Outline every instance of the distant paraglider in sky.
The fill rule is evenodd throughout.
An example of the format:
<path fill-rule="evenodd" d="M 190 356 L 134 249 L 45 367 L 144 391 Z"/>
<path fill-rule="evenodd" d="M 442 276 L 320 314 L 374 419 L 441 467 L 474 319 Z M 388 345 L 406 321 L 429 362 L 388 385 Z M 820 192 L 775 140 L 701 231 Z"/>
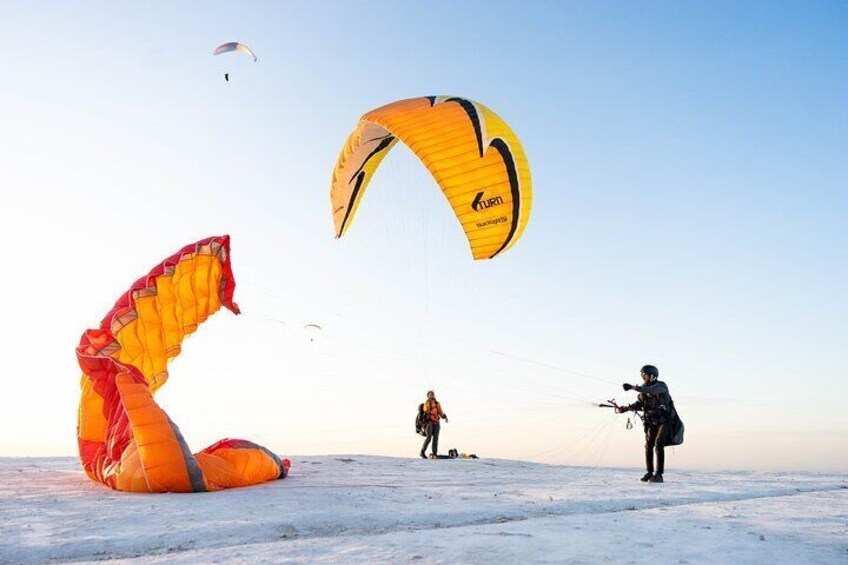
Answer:
<path fill-rule="evenodd" d="M 308 332 L 308 333 L 319 334 L 323 332 L 323 328 L 319 325 L 311 323 L 304 325 L 304 330 Z M 310 342 L 314 342 L 315 338 L 314 336 L 310 336 Z"/>
<path fill-rule="evenodd" d="M 244 44 L 237 42 L 228 42 L 219 46 L 213 51 L 213 55 L 218 55 L 231 52 L 241 52 L 251 56 L 254 62 L 258 62 L 258 58 L 253 50 Z M 229 74 L 228 72 L 224 74 L 225 81 L 229 82 Z"/>
<path fill-rule="evenodd" d="M 213 55 L 218 55 L 229 52 L 236 51 L 245 53 L 251 56 L 254 62 L 258 62 L 258 58 L 254 52 L 250 48 L 243 44 L 238 42 L 228 42 L 219 46 L 213 51 Z"/>
<path fill-rule="evenodd" d="M 464 98 L 448 96 L 428 96 L 394 102 L 366 113 L 346 140 L 333 171 L 330 196 L 337 238 L 343 237 L 350 225 L 366 187 L 385 156 L 398 141 L 403 141 L 425 165 L 438 183 L 449 202 L 467 237 L 474 259 L 490 259 L 512 247 L 522 235 L 529 221 L 532 201 L 532 185 L 529 165 L 520 141 L 510 127 L 495 113 L 481 104 Z"/>

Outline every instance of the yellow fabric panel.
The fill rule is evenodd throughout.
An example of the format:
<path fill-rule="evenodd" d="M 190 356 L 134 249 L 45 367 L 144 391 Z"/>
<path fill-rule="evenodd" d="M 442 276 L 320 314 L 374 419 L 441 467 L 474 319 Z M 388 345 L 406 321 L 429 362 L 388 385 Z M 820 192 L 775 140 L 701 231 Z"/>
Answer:
<path fill-rule="evenodd" d="M 192 286 L 195 263 L 193 259 L 191 260 L 183 260 L 176 267 L 172 280 L 175 292 L 175 299 L 177 303 L 177 308 L 180 313 L 181 323 L 181 330 L 183 337 L 192 333 L 197 329 L 197 301 L 194 294 Z"/>
<path fill-rule="evenodd" d="M 87 375 L 83 374 L 81 380 L 81 384 L 82 394 L 79 407 L 78 418 L 78 437 L 83 440 L 99 442 L 105 441 L 106 435 L 107 421 L 103 413 L 103 399 L 94 389 L 94 385 L 92 381 Z"/>
<path fill-rule="evenodd" d="M 157 278 L 157 291 L 156 300 L 162 326 L 164 344 L 167 358 L 171 359 L 179 354 L 181 350 L 182 334 L 182 326 L 181 313 L 178 309 L 178 302 L 176 298 L 172 275 L 162 275 Z"/>
<path fill-rule="evenodd" d="M 219 258 L 209 255 L 197 255 L 182 261 L 173 269 L 172 275 L 162 275 L 156 278 L 156 293 L 140 295 L 135 301 L 136 318 L 126 324 L 114 335 L 121 347 L 114 356 L 122 363 L 133 365 L 141 371 L 153 392 L 159 389 L 168 379 L 167 361 L 179 354 L 182 340 L 194 330 L 221 306 L 218 289 L 222 268 Z"/>
<path fill-rule="evenodd" d="M 441 96 L 418 98 L 396 102 L 366 113 L 345 143 L 334 170 L 331 191 L 331 201 L 337 237 L 343 236 L 351 223 L 368 182 L 385 155 L 398 140 L 403 141 L 425 165 L 438 183 L 453 209 L 465 232 L 475 259 L 490 258 L 512 247 L 523 233 L 529 220 L 532 203 L 532 183 L 528 162 L 520 142 L 509 126 L 493 112 L 481 104 L 464 99 Z M 392 136 L 392 144 L 381 142 L 386 136 Z"/>
<path fill-rule="evenodd" d="M 133 363 L 144 375 L 147 381 L 152 384 L 158 375 L 165 372 L 167 368 L 167 361 L 163 330 L 155 294 L 138 298 L 135 303 L 137 316 L 135 323 L 139 340 L 144 347 L 139 360 L 141 364 Z"/>

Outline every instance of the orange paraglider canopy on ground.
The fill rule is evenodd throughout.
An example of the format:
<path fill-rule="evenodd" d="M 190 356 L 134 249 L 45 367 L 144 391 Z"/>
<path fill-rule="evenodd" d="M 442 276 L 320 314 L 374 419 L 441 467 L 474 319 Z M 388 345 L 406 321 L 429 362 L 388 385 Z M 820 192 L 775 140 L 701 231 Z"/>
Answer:
<path fill-rule="evenodd" d="M 77 357 L 83 372 L 81 381 L 82 395 L 79 408 L 78 441 L 82 466 L 89 477 L 116 490 L 136 492 L 199 492 L 251 485 L 286 477 L 291 463 L 263 447 L 245 440 L 225 439 L 195 454 L 191 453 L 179 429 L 156 403 L 152 396 L 168 379 L 167 361 L 179 354 L 183 339 L 223 306 L 237 314 L 239 310 L 233 299 L 235 286 L 230 263 L 229 236 L 207 238 L 187 246 L 161 263 L 138 281 L 122 296 L 96 329 L 85 331 L 77 349 Z"/>

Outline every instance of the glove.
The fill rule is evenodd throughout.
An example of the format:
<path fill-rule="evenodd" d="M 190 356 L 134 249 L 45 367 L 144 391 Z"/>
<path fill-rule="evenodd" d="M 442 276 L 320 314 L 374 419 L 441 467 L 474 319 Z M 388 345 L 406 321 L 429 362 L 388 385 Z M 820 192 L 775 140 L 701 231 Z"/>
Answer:
<path fill-rule="evenodd" d="M 624 413 L 630 410 L 628 406 L 618 406 L 615 408 L 615 412 L 618 413 Z"/>
<path fill-rule="evenodd" d="M 447 415 L 443 415 L 443 419 L 444 418 L 446 423 L 450 422 L 449 421 Z"/>
<path fill-rule="evenodd" d="M 624 391 L 628 391 L 632 389 L 633 387 L 633 386 L 627 383 L 622 384 Z"/>

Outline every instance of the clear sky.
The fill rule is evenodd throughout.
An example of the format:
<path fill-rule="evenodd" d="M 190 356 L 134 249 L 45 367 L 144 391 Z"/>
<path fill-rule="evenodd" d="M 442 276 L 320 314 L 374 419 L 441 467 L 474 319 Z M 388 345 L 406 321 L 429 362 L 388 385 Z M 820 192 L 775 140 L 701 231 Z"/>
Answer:
<path fill-rule="evenodd" d="M 108 3 L 7 3 L 0 7 L 0 33 L 6 45 L 0 77 L 0 245 L 4 400 L 0 415 L 0 455 L 74 455 L 79 372 L 73 351 L 84 329 L 95 326 L 129 284 L 181 246 L 208 235 L 230 233 L 241 318 L 222 311 L 189 338 L 158 398 L 196 451 L 222 437 L 251 438 L 283 454 L 338 453 L 418 454 L 413 415 L 427 388 L 434 387 L 452 421 L 442 431 L 442 449 L 580 465 L 641 465 L 641 433 L 589 401 L 634 399 L 619 388 L 649 362 L 658 365 L 687 424 L 687 442 L 669 458 L 672 467 L 838 470 L 848 468 L 846 357 L 848 336 L 848 6 L 844 2 L 439 2 L 159 3 L 131 6 Z M 424 167 L 400 144 L 378 172 L 345 239 L 334 241 L 328 193 L 333 164 L 344 140 L 362 113 L 396 99 L 435 94 L 459 95 L 484 103 L 508 121 L 524 143 L 534 178 L 534 207 L 528 230 L 513 250 L 490 262 L 473 262 L 459 225 Z M 236 54 L 212 57 L 214 46 L 237 39 L 257 51 L 258 64 Z M 319 335 L 302 329 L 311 322 L 325 328 Z"/>

